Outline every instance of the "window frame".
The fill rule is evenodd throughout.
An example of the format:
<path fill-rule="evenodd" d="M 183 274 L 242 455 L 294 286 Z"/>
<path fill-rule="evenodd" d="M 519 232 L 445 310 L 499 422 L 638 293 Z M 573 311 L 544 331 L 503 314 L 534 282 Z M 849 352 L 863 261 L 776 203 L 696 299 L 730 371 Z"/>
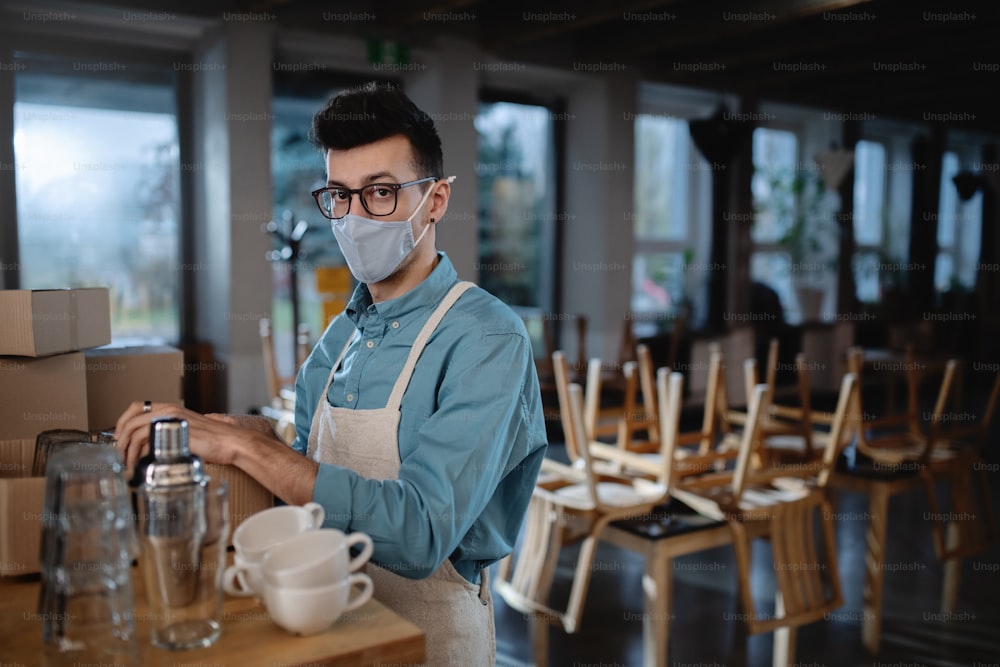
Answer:
<path fill-rule="evenodd" d="M 656 239 L 640 236 L 635 227 L 634 214 L 635 202 L 633 193 L 633 216 L 631 228 L 633 241 L 632 256 L 632 271 L 639 255 L 684 255 L 689 249 L 693 249 L 691 260 L 692 266 L 707 266 L 711 254 L 712 202 L 712 166 L 701 154 L 688 132 L 688 151 L 689 165 L 696 161 L 706 163 L 707 169 L 689 170 L 689 174 L 701 174 L 703 178 L 688 178 L 687 199 L 688 204 L 686 236 L 683 240 Z M 664 84 L 644 82 L 638 88 L 637 102 L 631 130 L 635 137 L 635 123 L 641 115 L 670 118 L 687 123 L 710 116 L 720 102 L 720 94 Z M 699 328 L 707 319 L 708 286 L 706 282 L 696 288 L 696 295 L 691 304 L 689 328 Z M 641 316 L 636 316 L 633 327 L 636 336 L 655 333 L 655 326 L 643 326 L 646 321 L 669 321 L 678 314 L 664 311 L 644 311 Z M 630 309 L 634 295 L 634 275 L 630 280 L 631 289 L 629 297 Z M 695 276 L 708 276 L 708 270 L 697 271 L 688 266 Z M 725 94 L 722 98 L 731 108 L 735 101 Z"/>
<path fill-rule="evenodd" d="M 57 43 L 47 39 L 43 47 L 39 49 L 37 35 L 13 33 L 8 54 L 13 62 L 20 62 L 26 66 L 33 60 L 56 60 L 65 63 L 76 60 L 111 61 L 129 65 L 169 68 L 173 71 L 174 114 L 177 126 L 178 159 L 181 165 L 191 164 L 193 157 L 193 136 L 192 79 L 189 72 L 174 67 L 179 60 L 190 60 L 194 50 L 188 50 L 188 42 L 182 38 L 172 41 L 174 48 L 158 39 L 151 46 L 137 46 L 133 43 L 108 42 L 60 36 Z M 6 208 L 1 212 L 13 223 L 3 225 L 4 244 L 0 244 L 0 288 L 17 290 L 21 285 L 20 235 L 16 199 L 16 168 L 0 172 L 0 191 L 8 190 L 13 193 Z M 191 170 L 181 168 L 178 178 L 177 256 L 179 265 L 193 263 L 193 209 L 194 175 Z M 178 332 L 176 340 L 166 340 L 166 344 L 177 345 L 194 337 L 195 290 L 192 271 L 178 271 Z M 13 137 L 13 105 L 16 100 L 15 71 L 0 79 L 0 99 L 9 103 L 9 131 Z M 185 24 L 184 30 L 193 29 Z"/>
<path fill-rule="evenodd" d="M 528 312 L 563 312 L 563 282 L 561 269 L 565 255 L 566 198 L 565 192 L 566 172 L 566 138 L 567 104 L 563 95 L 545 96 L 513 88 L 493 85 L 480 85 L 477 92 L 477 112 L 480 104 L 505 103 L 541 107 L 548 110 L 552 119 L 553 149 L 552 179 L 554 187 L 553 199 L 554 217 L 551 232 L 551 261 L 547 262 L 549 269 L 540 286 L 548 294 L 542 294 L 539 300 L 541 305 L 536 308 L 516 306 L 517 311 Z M 558 329 L 555 333 L 555 340 L 560 340 Z M 477 259 L 480 246 L 477 241 Z"/>

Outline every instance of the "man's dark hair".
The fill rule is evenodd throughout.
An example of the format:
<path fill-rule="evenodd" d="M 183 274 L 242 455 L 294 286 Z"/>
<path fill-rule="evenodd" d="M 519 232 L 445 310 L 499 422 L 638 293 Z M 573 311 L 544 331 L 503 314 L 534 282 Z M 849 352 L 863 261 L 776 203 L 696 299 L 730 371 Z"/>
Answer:
<path fill-rule="evenodd" d="M 345 150 L 372 143 L 391 136 L 403 135 L 410 141 L 414 158 L 414 167 L 418 177 L 443 177 L 443 158 L 440 138 L 430 116 L 418 108 L 398 87 L 383 83 L 369 82 L 342 92 L 331 98 L 313 118 L 311 140 L 321 150 Z"/>

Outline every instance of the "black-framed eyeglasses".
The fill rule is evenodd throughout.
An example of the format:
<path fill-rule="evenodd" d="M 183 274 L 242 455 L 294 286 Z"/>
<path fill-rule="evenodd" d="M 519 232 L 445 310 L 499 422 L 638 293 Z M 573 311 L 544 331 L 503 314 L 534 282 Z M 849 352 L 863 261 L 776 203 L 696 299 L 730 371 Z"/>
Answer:
<path fill-rule="evenodd" d="M 391 183 L 373 183 L 360 188 L 353 189 L 340 186 L 330 186 L 318 189 L 311 193 L 324 216 L 329 219 L 341 219 L 349 213 L 352 199 L 355 194 L 359 195 L 363 207 L 371 215 L 381 217 L 393 214 L 396 210 L 398 199 L 398 191 L 403 188 L 427 182 L 435 182 L 441 179 L 437 177 L 427 177 L 399 184 Z"/>

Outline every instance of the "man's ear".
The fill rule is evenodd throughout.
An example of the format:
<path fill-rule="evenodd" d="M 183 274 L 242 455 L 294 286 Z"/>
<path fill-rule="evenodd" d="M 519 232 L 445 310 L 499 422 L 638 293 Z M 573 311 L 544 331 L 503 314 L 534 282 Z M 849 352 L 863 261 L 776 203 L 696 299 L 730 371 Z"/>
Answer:
<path fill-rule="evenodd" d="M 431 196 L 429 220 L 430 223 L 435 223 L 443 217 L 446 211 L 450 197 L 450 184 L 446 179 L 435 191 Z"/>

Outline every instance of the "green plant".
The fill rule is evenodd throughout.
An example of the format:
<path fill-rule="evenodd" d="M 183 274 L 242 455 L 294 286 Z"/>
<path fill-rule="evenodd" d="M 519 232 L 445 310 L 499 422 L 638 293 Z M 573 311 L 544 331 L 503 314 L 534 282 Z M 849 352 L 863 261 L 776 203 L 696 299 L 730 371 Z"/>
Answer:
<path fill-rule="evenodd" d="M 766 175 L 769 194 L 766 204 L 758 207 L 758 217 L 766 209 L 780 233 L 776 241 L 789 255 L 791 278 L 797 283 L 816 286 L 828 285 L 837 268 L 839 230 L 835 221 L 836 197 L 826 189 L 818 170 L 803 170 L 777 169 Z"/>

